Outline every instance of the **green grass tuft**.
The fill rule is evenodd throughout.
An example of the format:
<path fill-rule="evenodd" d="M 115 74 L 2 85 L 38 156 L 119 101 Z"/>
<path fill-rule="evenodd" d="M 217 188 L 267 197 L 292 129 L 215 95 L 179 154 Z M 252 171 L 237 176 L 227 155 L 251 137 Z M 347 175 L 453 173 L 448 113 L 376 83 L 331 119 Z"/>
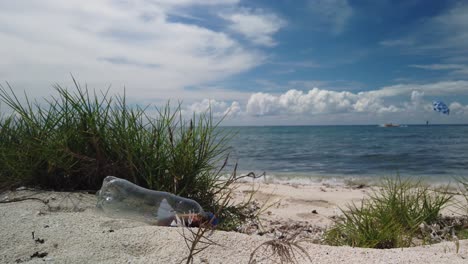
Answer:
<path fill-rule="evenodd" d="M 108 91 L 99 93 L 83 88 L 74 80 L 75 86 L 72 92 L 56 84 L 58 96 L 47 99 L 45 105 L 30 101 L 26 95 L 26 101 L 22 103 L 15 94 L 9 84 L 0 87 L 0 101 L 11 109 L 11 114 L 0 114 L 0 188 L 5 189 L 23 185 L 58 190 L 99 190 L 105 176 L 111 175 L 129 180 L 134 183 L 147 188 L 170 192 L 197 200 L 206 210 L 215 207 L 216 195 L 224 185 L 220 184 L 221 176 L 219 166 L 227 158 L 228 150 L 227 142 L 233 134 L 217 128 L 220 122 L 214 122 L 210 111 L 199 115 L 195 115 L 188 121 L 183 119 L 180 105 L 173 111 L 168 103 L 163 109 L 157 109 L 155 116 L 150 116 L 146 108 L 128 106 L 125 96 L 109 96 Z"/>
<path fill-rule="evenodd" d="M 404 180 L 399 177 L 394 179 L 390 178 L 385 179 L 379 192 L 374 193 L 367 198 L 363 200 L 361 205 L 352 204 L 347 207 L 346 210 L 342 210 L 343 214 L 331 229 L 326 232 L 324 240 L 326 244 L 335 245 L 347 245 L 355 247 L 378 248 L 385 248 L 408 247 L 413 245 L 415 238 L 424 239 L 425 234 L 422 233 L 420 225 L 424 223 L 429 224 L 433 223 L 438 219 L 441 209 L 447 205 L 453 196 L 443 193 L 435 192 L 426 187 L 419 181 L 414 182 L 409 179 Z"/>

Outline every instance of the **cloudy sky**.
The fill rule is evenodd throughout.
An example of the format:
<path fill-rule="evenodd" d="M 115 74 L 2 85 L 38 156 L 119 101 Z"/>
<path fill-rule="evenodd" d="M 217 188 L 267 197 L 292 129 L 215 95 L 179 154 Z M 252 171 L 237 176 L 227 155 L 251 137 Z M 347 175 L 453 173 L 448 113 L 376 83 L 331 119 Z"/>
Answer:
<path fill-rule="evenodd" d="M 173 102 L 182 101 L 186 113 L 205 111 L 210 105 L 216 116 L 227 115 L 224 125 L 293 125 L 411 123 L 468 123 L 468 1 L 390 0 L 258 0 L 254 1 L 227 0 L 16 0 L 0 2 L 0 79 L 4 87 L 7 80 L 17 94 L 25 91 L 30 97 L 41 98 L 53 93 L 54 82 L 72 88 L 70 73 L 90 88 L 105 89 L 110 85 L 112 93 L 122 93 L 125 86 L 128 99 L 136 104 L 161 106 L 169 99 Z M 433 100 L 442 100 L 451 108 L 450 116 L 439 114 L 431 110 Z"/>

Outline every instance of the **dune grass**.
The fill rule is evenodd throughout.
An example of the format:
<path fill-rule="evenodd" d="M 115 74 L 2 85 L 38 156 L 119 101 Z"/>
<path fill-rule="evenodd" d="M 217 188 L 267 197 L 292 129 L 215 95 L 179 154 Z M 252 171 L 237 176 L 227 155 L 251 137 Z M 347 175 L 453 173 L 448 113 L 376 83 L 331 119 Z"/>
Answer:
<path fill-rule="evenodd" d="M 333 227 L 326 232 L 324 240 L 326 244 L 335 245 L 347 245 L 355 247 L 382 248 L 408 247 L 414 245 L 415 239 L 425 240 L 427 235 L 421 231 L 421 225 L 425 224 L 429 225 L 434 223 L 438 220 L 441 210 L 452 200 L 452 195 L 440 192 L 435 192 L 425 186 L 419 181 L 413 181 L 410 179 L 397 178 L 388 178 L 384 180 L 380 190 L 372 194 L 359 205 L 353 203 L 342 211 L 343 215 L 338 220 Z"/>
<path fill-rule="evenodd" d="M 149 116 L 148 109 L 137 106 L 130 107 L 124 96 L 112 96 L 106 92 L 97 92 L 84 88 L 73 79 L 75 87 L 69 90 L 58 85 L 54 86 L 58 96 L 47 99 L 45 103 L 40 104 L 26 97 L 23 101 L 18 98 L 9 84 L 0 87 L 0 99 L 2 104 L 9 107 L 12 112 L 0 114 L 0 189 L 22 186 L 30 186 L 56 190 L 98 190 L 106 176 L 111 175 L 125 179 L 147 188 L 171 192 L 184 197 L 195 199 L 205 208 L 209 209 L 215 206 L 215 196 L 224 185 L 220 184 L 221 174 L 220 166 L 227 157 L 229 149 L 227 143 L 232 133 L 217 129 L 219 122 L 214 122 L 210 111 L 199 115 L 195 115 L 189 120 L 184 119 L 180 105 L 172 110 L 169 104 Z"/>
<path fill-rule="evenodd" d="M 466 216 L 468 217 L 468 176 L 457 176 L 459 177 L 455 177 L 455 179 L 458 184 L 459 193 L 461 194 L 463 200 L 458 203 L 457 205 L 461 212 L 462 213 Z"/>
<path fill-rule="evenodd" d="M 460 177 L 455 177 L 455 181 L 456 180 L 458 184 L 459 192 L 461 194 L 462 198 L 456 202 L 455 206 L 458 210 L 459 213 L 461 213 L 463 218 L 464 216 L 465 222 L 462 226 L 457 229 L 459 229 L 457 235 L 459 239 L 468 239 L 468 176 L 458 176 Z"/>

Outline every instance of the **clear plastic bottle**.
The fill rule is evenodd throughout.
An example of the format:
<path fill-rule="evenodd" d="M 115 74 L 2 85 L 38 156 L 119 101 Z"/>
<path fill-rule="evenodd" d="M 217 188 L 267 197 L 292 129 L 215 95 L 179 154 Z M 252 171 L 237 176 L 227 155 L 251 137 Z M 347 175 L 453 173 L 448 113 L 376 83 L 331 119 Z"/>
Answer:
<path fill-rule="evenodd" d="M 107 176 L 104 180 L 101 188 L 97 194 L 98 199 L 97 203 L 97 207 L 103 210 L 108 216 L 127 218 L 145 222 L 156 225 L 165 226 L 173 225 L 174 223 L 180 224 L 182 220 L 184 224 L 190 224 L 193 222 L 199 222 L 203 219 L 211 218 L 211 214 L 205 213 L 201 206 L 196 201 L 178 196 L 171 193 L 146 189 L 123 179 L 112 176 Z"/>

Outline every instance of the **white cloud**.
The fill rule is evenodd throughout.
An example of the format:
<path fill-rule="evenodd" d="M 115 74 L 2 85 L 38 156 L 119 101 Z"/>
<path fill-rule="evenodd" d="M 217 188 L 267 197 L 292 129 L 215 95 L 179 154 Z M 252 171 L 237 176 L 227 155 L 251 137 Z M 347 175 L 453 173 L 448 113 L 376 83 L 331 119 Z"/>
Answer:
<path fill-rule="evenodd" d="M 454 102 L 449 105 L 450 112 L 451 110 L 450 114 L 461 115 L 463 115 L 468 116 L 468 105 L 462 105 L 462 104 L 458 102 Z"/>
<path fill-rule="evenodd" d="M 340 92 L 324 90 L 315 88 L 305 93 L 302 91 L 292 89 L 283 94 L 278 95 L 274 95 L 266 93 L 254 93 L 248 100 L 246 108 L 246 112 L 251 115 L 274 115 L 297 114 L 317 114 L 346 112 L 355 110 L 359 112 L 368 110 L 373 107 L 372 105 L 376 104 L 376 100 L 372 98 L 361 98 L 357 95 L 349 92 Z"/>
<path fill-rule="evenodd" d="M 361 112 L 377 114 L 401 112 L 402 109 L 392 104 L 386 105 L 383 99 L 373 95 L 372 93 L 359 93 L 357 101 L 353 105 L 353 107 L 349 110 L 352 112 Z"/>
<path fill-rule="evenodd" d="M 231 4 L 235 4 L 241 1 L 239 0 L 158 0 L 156 1 L 152 1 L 155 2 L 171 6 L 174 5 L 212 5 Z"/>
<path fill-rule="evenodd" d="M 424 95 L 424 93 L 423 92 L 414 90 L 414 91 L 411 92 L 411 101 L 416 102 L 421 100 L 421 99 Z"/>
<path fill-rule="evenodd" d="M 413 44 L 414 42 L 413 40 L 407 39 L 395 39 L 391 40 L 385 40 L 380 42 L 379 44 L 383 46 L 393 47 L 396 46 L 408 46 Z"/>
<path fill-rule="evenodd" d="M 419 91 L 423 91 L 426 96 L 440 96 L 455 95 L 459 95 L 468 96 L 468 81 L 441 81 L 443 82 L 438 82 L 426 84 L 399 84 L 390 86 L 386 86 L 376 90 L 368 92 L 369 93 L 374 94 L 379 97 L 394 97 L 402 95 L 409 95 L 413 90 Z"/>
<path fill-rule="evenodd" d="M 229 28 L 233 31 L 243 35 L 254 44 L 266 46 L 274 46 L 276 43 L 272 36 L 287 24 L 283 19 L 272 13 L 268 13 L 260 9 L 250 9 L 244 8 L 235 12 L 221 15 L 221 17 L 231 22 Z"/>
<path fill-rule="evenodd" d="M 451 8 L 444 13 L 430 21 L 428 25 L 434 27 L 432 33 L 435 34 L 443 34 L 448 38 L 440 39 L 441 46 L 448 47 L 448 46 L 460 48 L 466 51 L 466 45 L 468 45 L 468 29 L 466 25 L 468 25 L 468 16 L 466 15 L 468 12 L 468 3 L 466 2 L 460 1 Z"/>
<path fill-rule="evenodd" d="M 259 92 L 260 93 L 255 93 L 251 95 L 248 101 L 246 109 L 247 113 L 253 115 L 266 115 L 277 114 L 279 109 L 278 101 L 278 97 L 275 96 L 267 93 L 263 93 Z"/>
<path fill-rule="evenodd" d="M 412 67 L 424 69 L 433 70 L 450 70 L 463 68 L 464 65 L 454 64 L 429 64 L 427 65 L 409 65 Z"/>
<path fill-rule="evenodd" d="M 239 115 L 241 111 L 240 105 L 237 101 L 233 101 L 230 105 L 227 101 L 217 101 L 213 99 L 203 99 L 202 101 L 193 103 L 184 109 L 184 113 L 190 115 L 194 113 L 197 114 L 201 114 L 206 113 L 210 110 L 214 117 L 233 117 Z"/>
<path fill-rule="evenodd" d="M 381 46 L 400 48 L 406 53 L 425 54 L 435 55 L 447 61 L 453 61 L 466 60 L 468 53 L 468 27 L 465 25 L 468 25 L 468 2 L 464 1 L 458 1 L 452 6 L 436 16 L 421 20 L 419 24 L 407 32 L 395 39 L 384 40 L 380 42 Z"/>
<path fill-rule="evenodd" d="M 426 65 L 410 65 L 410 67 L 418 68 L 427 70 L 431 70 L 448 71 L 452 74 L 457 75 L 467 75 L 468 73 L 468 65 L 458 64 L 428 64 Z"/>
<path fill-rule="evenodd" d="M 353 8 L 349 4 L 347 0 L 309 0 L 309 7 L 312 13 L 318 20 L 320 24 L 328 26 L 333 34 L 340 34 L 345 28 L 349 20 L 352 16 L 353 12 Z"/>
<path fill-rule="evenodd" d="M 310 115 L 340 114 L 347 113 L 365 113 L 374 118 L 379 115 L 405 112 L 420 113 L 429 111 L 435 96 L 459 95 L 460 96 L 468 95 L 468 81 L 458 81 L 456 82 L 442 82 L 430 84 L 403 84 L 385 87 L 376 90 L 363 92 L 353 93 L 344 91 L 340 92 L 314 88 L 306 92 L 292 89 L 282 94 L 258 93 L 252 94 L 248 100 L 246 106 L 246 113 L 253 116 Z M 452 104 L 459 114 L 463 115 L 468 113 L 462 104 L 455 102 Z"/>
<path fill-rule="evenodd" d="M 120 1 L 33 0 L 29 1 L 0 1 L 0 51 L 2 58 L 0 65 L 1 78 L 10 82 L 15 89 L 21 90 L 26 89 L 31 96 L 49 94 L 51 82 L 70 84 L 69 72 L 74 73 L 79 80 L 83 80 L 100 90 L 110 83 L 119 88 L 125 85 L 129 96 L 143 98 L 169 98 L 177 95 L 179 99 L 193 96 L 200 97 L 196 93 L 184 90 L 185 87 L 204 85 L 249 70 L 264 62 L 264 55 L 251 49 L 247 49 L 229 34 L 193 24 L 173 22 L 169 19 L 171 12 L 177 12 L 179 7 L 186 7 L 190 5 L 235 5 L 238 1 L 229 0 L 221 1 L 152 1 L 140 0 L 128 2 Z"/>
<path fill-rule="evenodd" d="M 416 113 L 431 112 L 432 108 L 431 100 L 427 98 L 425 98 L 425 94 L 423 91 L 417 90 L 413 90 L 410 95 L 410 100 L 407 102 L 403 102 L 403 108 L 406 112 L 414 114 Z"/>

